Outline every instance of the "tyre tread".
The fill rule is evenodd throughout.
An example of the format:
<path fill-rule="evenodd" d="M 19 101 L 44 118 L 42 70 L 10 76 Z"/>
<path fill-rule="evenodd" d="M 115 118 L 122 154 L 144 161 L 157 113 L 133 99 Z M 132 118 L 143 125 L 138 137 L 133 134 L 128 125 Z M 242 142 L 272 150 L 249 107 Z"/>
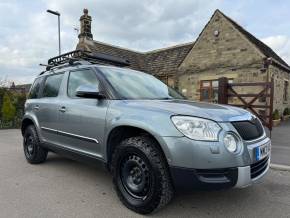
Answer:
<path fill-rule="evenodd" d="M 129 145 L 132 146 L 132 145 L 139 149 L 146 154 L 147 158 L 153 163 L 160 173 L 161 184 L 160 189 L 157 193 L 160 193 L 158 198 L 155 198 L 155 202 L 151 202 L 145 209 L 145 207 L 141 208 L 132 206 L 128 204 L 117 187 L 117 182 L 115 176 L 113 181 L 117 192 L 118 196 L 124 205 L 138 213 L 147 214 L 160 209 L 169 203 L 173 197 L 174 193 L 166 161 L 155 140 L 148 136 L 138 136 L 132 137 L 124 140 L 120 144 L 115 150 L 112 160 L 112 171 L 114 176 L 115 174 L 116 167 L 115 165 L 118 158 L 118 154 L 120 150 Z"/>
<path fill-rule="evenodd" d="M 41 142 L 40 142 L 38 134 L 34 125 L 31 125 L 27 127 L 24 134 L 28 134 L 27 133 L 29 130 L 33 136 L 34 140 L 35 140 L 34 143 L 36 144 L 36 148 L 34 157 L 31 159 L 30 159 L 26 157 L 26 159 L 29 163 L 34 164 L 39 164 L 45 162 L 47 158 L 48 151 L 42 147 L 40 146 Z"/>

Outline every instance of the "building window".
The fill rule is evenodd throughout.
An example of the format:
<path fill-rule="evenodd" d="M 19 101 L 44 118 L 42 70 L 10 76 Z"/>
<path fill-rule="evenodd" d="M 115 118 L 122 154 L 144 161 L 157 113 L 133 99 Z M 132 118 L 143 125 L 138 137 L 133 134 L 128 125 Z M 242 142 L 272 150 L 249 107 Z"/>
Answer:
<path fill-rule="evenodd" d="M 288 100 L 288 95 L 289 81 L 284 81 L 284 87 L 283 100 L 286 101 Z"/>
<path fill-rule="evenodd" d="M 217 103 L 218 101 L 218 87 L 219 83 L 218 80 L 201 80 L 200 85 L 200 100 L 203 101 Z M 233 82 L 233 79 L 228 79 L 228 82 L 231 83 Z"/>
<path fill-rule="evenodd" d="M 175 82 L 173 77 L 172 76 L 162 75 L 158 75 L 160 76 L 155 76 L 164 83 L 172 88 L 175 88 Z"/>

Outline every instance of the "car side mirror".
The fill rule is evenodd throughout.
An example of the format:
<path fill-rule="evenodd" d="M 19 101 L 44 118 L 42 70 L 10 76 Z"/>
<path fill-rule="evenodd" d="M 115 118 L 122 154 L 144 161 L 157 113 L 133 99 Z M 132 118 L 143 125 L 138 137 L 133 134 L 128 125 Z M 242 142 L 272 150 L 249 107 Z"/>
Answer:
<path fill-rule="evenodd" d="M 77 97 L 86 98 L 103 99 L 107 97 L 104 94 L 98 90 L 98 88 L 93 85 L 82 85 L 78 87 L 76 91 L 76 95 Z"/>

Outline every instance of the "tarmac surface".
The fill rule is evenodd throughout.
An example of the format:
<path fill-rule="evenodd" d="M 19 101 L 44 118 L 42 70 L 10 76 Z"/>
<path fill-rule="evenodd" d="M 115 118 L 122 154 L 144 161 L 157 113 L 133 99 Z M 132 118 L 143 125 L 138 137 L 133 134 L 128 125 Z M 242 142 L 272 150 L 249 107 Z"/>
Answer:
<path fill-rule="evenodd" d="M 290 166 L 290 120 L 282 122 L 279 126 L 273 128 L 271 140 L 272 140 L 272 150 L 271 155 L 272 163 L 277 164 Z"/>
<path fill-rule="evenodd" d="M 79 217 L 83 218 L 90 217 L 143 217 L 124 207 L 119 200 L 113 188 L 111 175 L 100 166 L 92 166 L 66 159 L 60 156 L 54 154 L 50 154 L 46 162 L 39 165 L 31 165 L 27 163 L 24 157 L 22 146 L 22 138 L 19 130 L 0 130 L 0 217 L 7 218 L 22 217 L 20 218 L 67 217 Z M 252 186 L 245 189 L 234 189 L 222 191 L 208 192 L 196 192 L 189 194 L 176 196 L 170 204 L 161 210 L 146 217 L 255 217 L 280 217 L 290 217 L 290 172 L 284 171 L 270 170 L 261 183 Z"/>

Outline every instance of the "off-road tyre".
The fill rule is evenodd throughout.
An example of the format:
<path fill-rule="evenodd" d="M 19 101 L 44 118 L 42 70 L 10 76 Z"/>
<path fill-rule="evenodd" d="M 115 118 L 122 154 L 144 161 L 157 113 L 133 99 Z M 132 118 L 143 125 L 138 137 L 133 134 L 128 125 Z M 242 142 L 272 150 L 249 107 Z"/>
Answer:
<path fill-rule="evenodd" d="M 140 214 L 147 214 L 157 210 L 168 204 L 174 195 L 173 189 L 166 160 L 156 141 L 148 136 L 138 136 L 126 139 L 119 144 L 115 150 L 113 155 L 111 168 L 113 176 L 113 183 L 119 198 L 126 207 Z"/>
<path fill-rule="evenodd" d="M 43 163 L 47 158 L 48 151 L 42 147 L 41 147 L 39 138 L 36 130 L 34 125 L 29 125 L 25 130 L 23 137 L 23 146 L 25 157 L 28 162 L 32 164 L 36 164 Z"/>

